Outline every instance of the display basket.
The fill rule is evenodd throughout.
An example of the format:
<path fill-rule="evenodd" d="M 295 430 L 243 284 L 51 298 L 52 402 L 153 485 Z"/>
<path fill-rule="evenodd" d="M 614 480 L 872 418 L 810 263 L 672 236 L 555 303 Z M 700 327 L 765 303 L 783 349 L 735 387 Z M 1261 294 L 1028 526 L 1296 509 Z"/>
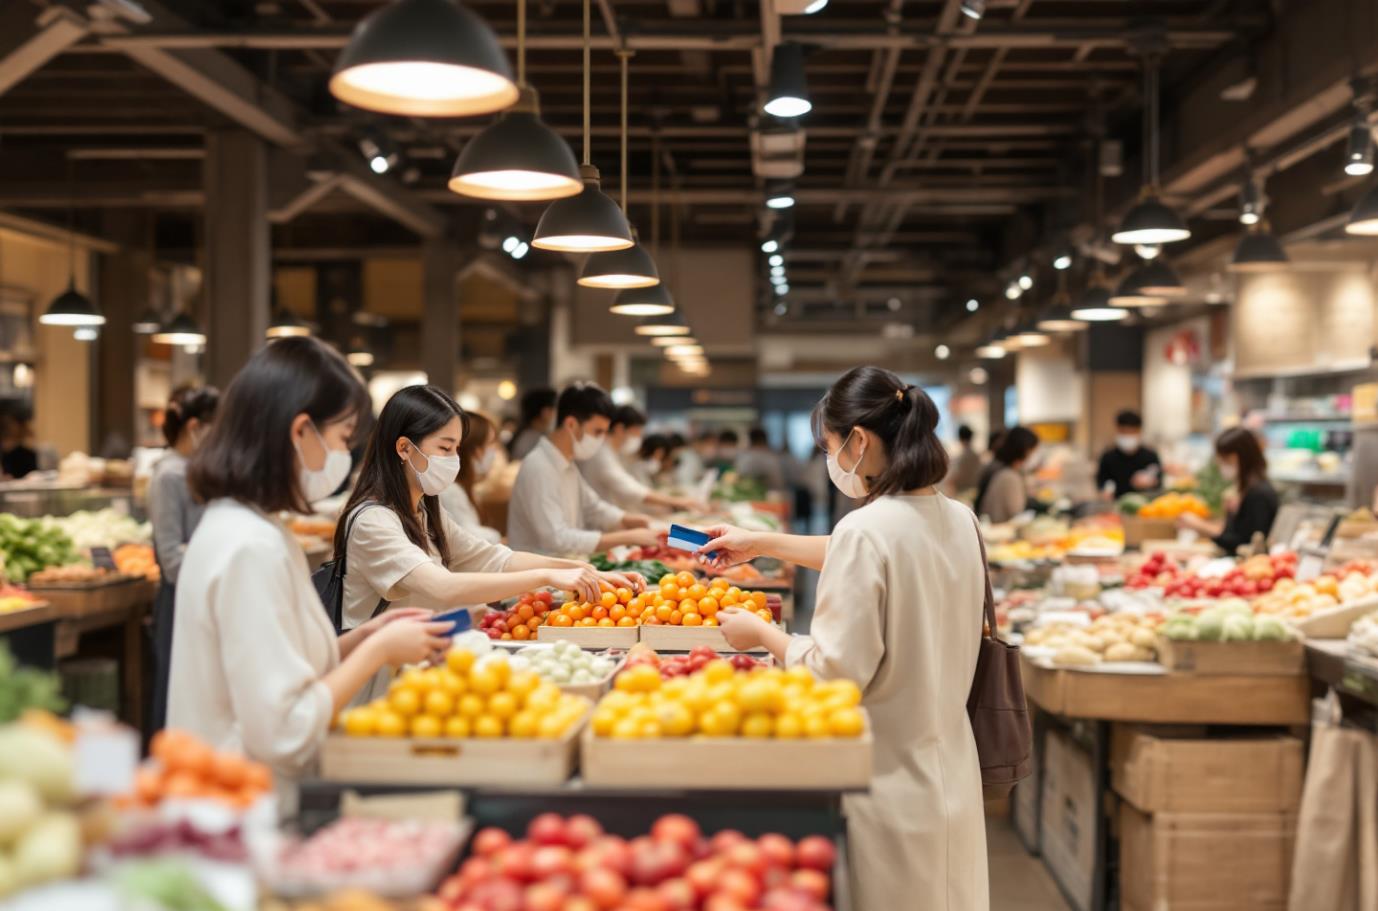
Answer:
<path fill-rule="evenodd" d="M 707 646 L 718 652 L 731 653 L 740 651 L 729 645 L 720 627 L 690 627 L 667 625 L 648 625 L 641 627 L 641 642 L 658 652 L 688 652 L 699 646 Z M 766 650 L 763 645 L 746 651 L 763 654 Z"/>
<path fill-rule="evenodd" d="M 1174 640 L 1161 637 L 1158 646 L 1159 661 L 1171 672 L 1204 675 L 1283 676 L 1301 675 L 1305 669 L 1305 648 L 1301 641 L 1250 641 L 1208 642 L 1189 640 Z"/>
<path fill-rule="evenodd" d="M 587 649 L 629 648 L 640 640 L 639 627 L 610 627 L 584 626 L 556 627 L 547 623 L 538 627 L 536 641 L 543 643 L 568 641 Z"/>

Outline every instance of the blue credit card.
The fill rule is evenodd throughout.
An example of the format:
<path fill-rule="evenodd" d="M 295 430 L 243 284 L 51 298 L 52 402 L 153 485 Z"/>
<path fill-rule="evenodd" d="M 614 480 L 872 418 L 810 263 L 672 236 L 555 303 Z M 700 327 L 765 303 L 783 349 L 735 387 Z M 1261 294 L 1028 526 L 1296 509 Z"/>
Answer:
<path fill-rule="evenodd" d="M 672 524 L 668 533 L 667 546 L 693 553 L 699 552 L 703 546 L 712 539 L 708 534 L 683 526 Z"/>
<path fill-rule="evenodd" d="M 448 612 L 436 614 L 431 618 L 431 622 L 452 622 L 452 627 L 446 635 L 453 636 L 466 631 L 472 628 L 472 617 L 468 608 L 460 608 Z"/>

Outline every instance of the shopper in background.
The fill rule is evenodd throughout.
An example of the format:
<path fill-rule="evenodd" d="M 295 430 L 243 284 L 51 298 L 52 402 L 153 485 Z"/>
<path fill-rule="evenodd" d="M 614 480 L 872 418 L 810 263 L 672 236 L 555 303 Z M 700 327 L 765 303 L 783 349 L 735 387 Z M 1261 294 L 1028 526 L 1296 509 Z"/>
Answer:
<path fill-rule="evenodd" d="M 803 666 L 823 680 L 855 680 L 873 728 L 873 775 L 870 793 L 843 797 L 849 840 L 849 876 L 854 905 L 862 909 L 986 909 L 989 905 L 981 768 L 966 708 L 981 637 L 985 579 L 977 526 L 972 512 L 935 489 L 947 473 L 948 455 L 935 434 L 939 412 L 926 394 L 887 370 L 863 366 L 847 372 L 814 409 L 815 436 L 828 454 L 828 473 L 840 493 L 865 504 L 841 520 L 831 536 L 809 537 L 714 527 L 702 552 L 717 552 L 712 564 L 723 567 L 766 555 L 821 570 L 810 636 L 791 635 L 748 612 L 733 608 L 718 613 L 724 635 L 735 649 L 763 646 L 788 667 Z"/>
<path fill-rule="evenodd" d="M 502 545 L 484 542 L 461 529 L 441 510 L 439 494 L 453 486 L 460 467 L 459 449 L 467 433 L 468 417 L 449 395 L 437 387 L 417 385 L 399 390 L 385 405 L 367 445 L 358 482 L 344 510 L 335 535 L 335 553 L 345 558 L 342 618 L 345 630 L 361 627 L 397 603 L 436 612 L 493 602 L 546 586 L 578 593 L 589 601 L 599 597 L 601 580 L 617 586 L 642 587 L 641 580 L 617 574 L 600 575 L 588 564 L 513 551 Z M 361 698 L 373 698 L 387 684 L 381 675 Z"/>
<path fill-rule="evenodd" d="M 1223 521 L 1206 519 L 1193 515 L 1185 515 L 1178 519 L 1179 526 L 1210 537 L 1220 549 L 1231 556 L 1242 546 L 1249 545 L 1256 534 L 1268 537 L 1279 508 L 1278 495 L 1268 480 L 1266 458 L 1254 433 L 1244 427 L 1235 427 L 1221 433 L 1215 443 L 1215 457 L 1224 480 L 1233 483 L 1236 493 L 1226 504 L 1226 515 Z"/>
<path fill-rule="evenodd" d="M 695 435 L 691 446 L 684 450 L 676 467 L 676 481 L 680 487 L 688 489 L 694 487 L 700 483 L 708 472 L 714 468 L 717 457 L 717 436 L 713 431 L 705 430 Z"/>
<path fill-rule="evenodd" d="M 210 386 L 186 386 L 175 391 L 164 410 L 162 431 L 169 447 L 153 468 L 147 492 L 147 508 L 161 580 L 154 604 L 152 625 L 154 672 L 150 732 L 163 728 L 167 707 L 167 689 L 171 663 L 174 621 L 175 589 L 187 545 L 201 517 L 204 506 L 193 499 L 187 481 L 188 460 L 209 431 L 220 397 L 218 389 Z"/>
<path fill-rule="evenodd" d="M 735 430 L 727 429 L 720 432 L 718 436 L 718 448 L 716 458 L 716 467 L 723 472 L 735 470 L 739 441 L 739 436 Z"/>
<path fill-rule="evenodd" d="M 995 452 L 999 449 L 1005 438 L 1007 431 L 1003 428 L 992 431 L 988 438 L 986 452 L 982 454 L 982 465 L 988 465 L 995 460 Z"/>
<path fill-rule="evenodd" d="M 983 471 L 976 495 L 977 513 L 995 523 L 1009 521 L 1028 507 L 1028 494 L 1024 473 L 1032 469 L 1040 441 L 1033 432 L 1022 426 L 1015 426 L 1004 433 L 990 463 Z"/>
<path fill-rule="evenodd" d="M 602 499 L 624 510 L 657 509 L 689 509 L 697 505 L 691 500 L 660 493 L 653 488 L 656 478 L 668 460 L 669 438 L 663 435 L 654 435 L 653 457 L 649 457 L 643 452 L 644 445 L 652 442 L 652 437 L 644 436 L 645 416 L 633 406 L 618 407 L 613 417 L 607 440 L 591 458 L 576 463 L 584 479 Z"/>
<path fill-rule="evenodd" d="M 494 425 L 484 415 L 468 412 L 467 417 L 468 428 L 463 436 L 458 453 L 460 461 L 456 482 L 446 487 L 439 495 L 439 502 L 449 519 L 469 534 L 489 544 L 501 543 L 501 532 L 482 524 L 476 505 L 475 487 L 478 481 L 489 475 L 496 463 L 501 446 Z"/>
<path fill-rule="evenodd" d="M 503 416 L 500 428 L 497 435 L 499 441 L 504 448 L 509 447 L 518 430 L 518 425 L 516 419 L 510 416 Z"/>
<path fill-rule="evenodd" d="M 645 436 L 631 471 L 634 478 L 648 488 L 653 485 L 669 463 L 671 456 L 671 438 L 667 435 L 657 433 Z M 686 498 L 662 497 L 663 504 L 672 508 L 692 509 L 699 506 Z"/>
<path fill-rule="evenodd" d="M 620 544 L 653 546 L 658 538 L 646 516 L 625 511 L 601 498 L 583 477 L 576 463 L 594 458 L 604 444 L 616 407 L 607 393 L 595 384 L 575 384 L 565 389 L 558 399 L 555 431 L 542 438 L 521 465 L 509 504 L 509 542 L 514 548 L 547 554 L 592 554 Z"/>
<path fill-rule="evenodd" d="M 392 612 L 338 638 L 313 584 L 305 555 L 295 536 L 275 514 L 284 511 L 310 513 L 312 503 L 328 495 L 349 471 L 349 443 L 360 417 L 369 413 L 369 396 L 360 378 L 337 351 L 311 336 L 275 340 L 255 354 L 227 387 L 210 433 L 191 459 L 187 477 L 193 494 L 207 507 L 186 551 L 178 578 L 167 726 L 192 732 L 217 749 L 243 753 L 273 767 L 287 812 L 293 810 L 294 781 L 311 768 L 334 717 L 382 667 L 423 661 L 447 647 L 446 624 L 422 622 L 416 612 Z"/>
<path fill-rule="evenodd" d="M 525 458 L 548 432 L 552 431 L 556 408 L 557 394 L 553 388 L 542 387 L 528 391 L 522 398 L 520 428 L 512 440 L 509 450 L 511 459 L 515 461 Z"/>
<path fill-rule="evenodd" d="M 1115 443 L 1103 453 L 1100 459 L 1096 480 L 1097 488 L 1111 497 L 1117 498 L 1128 493 L 1151 490 L 1160 486 L 1161 464 L 1157 453 L 1142 444 L 1142 417 L 1132 410 L 1124 410 L 1117 413 Z"/>
<path fill-rule="evenodd" d="M 30 418 L 28 407 L 21 403 L 11 403 L 0 415 L 0 476 L 10 479 L 20 479 L 37 470 L 39 465 L 37 451 L 31 446 L 32 434 L 29 422 Z"/>
<path fill-rule="evenodd" d="M 964 424 L 959 426 L 957 433 L 958 439 L 958 450 L 951 460 L 951 467 L 944 485 L 949 493 L 954 494 L 973 490 L 980 484 L 982 470 L 982 461 L 974 446 L 974 433 L 970 427 Z"/>
<path fill-rule="evenodd" d="M 770 491 L 782 491 L 786 489 L 787 484 L 779 453 L 771 449 L 768 436 L 762 427 L 752 427 L 748 433 L 748 448 L 737 456 L 735 464 L 738 476 L 758 480 Z"/>

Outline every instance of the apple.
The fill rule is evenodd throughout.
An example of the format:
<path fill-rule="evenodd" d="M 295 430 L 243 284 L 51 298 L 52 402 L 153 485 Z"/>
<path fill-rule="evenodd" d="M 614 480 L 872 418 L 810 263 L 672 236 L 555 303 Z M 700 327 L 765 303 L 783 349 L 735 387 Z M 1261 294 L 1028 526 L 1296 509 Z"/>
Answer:
<path fill-rule="evenodd" d="M 802 868 L 811 869 L 826 873 L 830 873 L 836 861 L 836 849 L 830 840 L 822 836 L 808 836 L 799 842 L 796 851 L 796 865 Z"/>
<path fill-rule="evenodd" d="M 501 849 L 511 844 L 511 837 L 506 831 L 493 827 L 487 827 L 478 832 L 473 839 L 472 852 L 479 857 L 486 858 L 493 856 Z"/>
<path fill-rule="evenodd" d="M 758 876 L 744 870 L 736 868 L 729 868 L 720 876 L 717 892 L 730 895 L 736 898 L 748 907 L 754 907 L 761 897 L 763 891 L 761 881 Z"/>
<path fill-rule="evenodd" d="M 748 872 L 758 879 L 765 873 L 768 865 L 767 857 L 763 850 L 754 842 L 745 840 L 731 846 L 726 853 L 727 862 L 732 867 Z"/>
<path fill-rule="evenodd" d="M 686 878 L 692 886 L 700 899 L 705 898 L 716 889 L 718 880 L 724 868 L 724 864 L 721 859 L 715 857 L 695 862 L 686 870 Z"/>
<path fill-rule="evenodd" d="M 493 870 L 500 876 L 515 881 L 529 881 L 535 878 L 532 862 L 534 850 L 530 844 L 525 842 L 516 842 L 500 850 L 492 859 Z"/>
<path fill-rule="evenodd" d="M 808 896 L 815 901 L 822 902 L 827 899 L 830 891 L 830 877 L 819 870 L 805 868 L 794 871 L 790 879 L 790 886 L 800 892 Z"/>
<path fill-rule="evenodd" d="M 547 844 L 537 848 L 532 855 L 532 868 L 535 878 L 544 880 L 561 875 L 570 875 L 574 870 L 574 856 L 570 849 L 562 845 Z"/>
<path fill-rule="evenodd" d="M 679 814 L 668 814 L 656 820 L 651 829 L 651 837 L 657 841 L 678 844 L 687 851 L 693 851 L 701 834 L 698 824 L 689 817 Z"/>
<path fill-rule="evenodd" d="M 661 883 L 657 888 L 657 894 L 667 902 L 672 911 L 693 911 L 697 904 L 698 896 L 694 887 L 685 878 L 673 878 Z"/>
<path fill-rule="evenodd" d="M 494 873 L 493 864 L 483 857 L 470 857 L 460 867 L 456 878 L 451 880 L 466 887 L 470 887 L 491 877 Z"/>
<path fill-rule="evenodd" d="M 770 864 L 787 869 L 793 867 L 795 850 L 793 842 L 783 835 L 776 833 L 768 833 L 757 839 L 757 844 L 765 855 Z"/>
<path fill-rule="evenodd" d="M 603 835 L 603 829 L 596 819 L 585 814 L 579 814 L 570 817 L 565 825 L 565 833 L 568 845 L 577 850 L 590 844 Z"/>
<path fill-rule="evenodd" d="M 524 898 L 525 903 L 524 911 L 564 911 L 567 895 L 566 891 L 550 883 L 542 882 L 528 886 L 525 891 Z"/>
<path fill-rule="evenodd" d="M 528 826 L 527 837 L 533 842 L 539 845 L 564 845 L 568 843 L 565 821 L 556 813 L 544 813 L 534 818 Z"/>
<path fill-rule="evenodd" d="M 727 829 L 717 832 L 710 840 L 710 848 L 715 854 L 724 855 L 729 851 L 732 846 L 747 840 L 741 832 L 733 829 Z"/>
<path fill-rule="evenodd" d="M 619 873 L 609 869 L 590 869 L 583 873 L 579 881 L 579 889 L 601 911 L 612 911 L 620 906 L 629 889 L 626 881 Z"/>

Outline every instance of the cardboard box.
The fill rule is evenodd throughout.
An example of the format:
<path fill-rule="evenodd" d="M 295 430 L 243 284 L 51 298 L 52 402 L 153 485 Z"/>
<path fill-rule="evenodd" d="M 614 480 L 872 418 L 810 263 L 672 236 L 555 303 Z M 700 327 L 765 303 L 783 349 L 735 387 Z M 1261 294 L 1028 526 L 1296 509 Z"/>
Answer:
<path fill-rule="evenodd" d="M 1110 762 L 1113 788 L 1123 799 L 1141 811 L 1253 813 L 1294 812 L 1300 804 L 1304 756 L 1301 740 L 1292 736 L 1205 737 L 1203 732 L 1163 730 L 1116 724 L 1112 737 Z"/>
<path fill-rule="evenodd" d="M 1160 663 L 1173 672 L 1203 675 L 1290 676 L 1303 674 L 1305 670 L 1305 648 L 1301 641 L 1247 641 L 1213 642 L 1168 639 L 1160 636 L 1158 655 Z"/>
<path fill-rule="evenodd" d="M 1096 772 L 1091 755 L 1074 741 L 1059 731 L 1048 731 L 1043 756 L 1039 848 L 1047 866 L 1076 908 L 1091 908 L 1094 887 L 1099 813 L 1095 793 Z"/>
<path fill-rule="evenodd" d="M 1150 816 L 1126 804 L 1121 804 L 1120 831 L 1120 868 L 1121 908 L 1125 911 L 1286 911 L 1296 824 L 1296 815 L 1285 813 L 1230 814 L 1190 813 L 1158 813 Z"/>

